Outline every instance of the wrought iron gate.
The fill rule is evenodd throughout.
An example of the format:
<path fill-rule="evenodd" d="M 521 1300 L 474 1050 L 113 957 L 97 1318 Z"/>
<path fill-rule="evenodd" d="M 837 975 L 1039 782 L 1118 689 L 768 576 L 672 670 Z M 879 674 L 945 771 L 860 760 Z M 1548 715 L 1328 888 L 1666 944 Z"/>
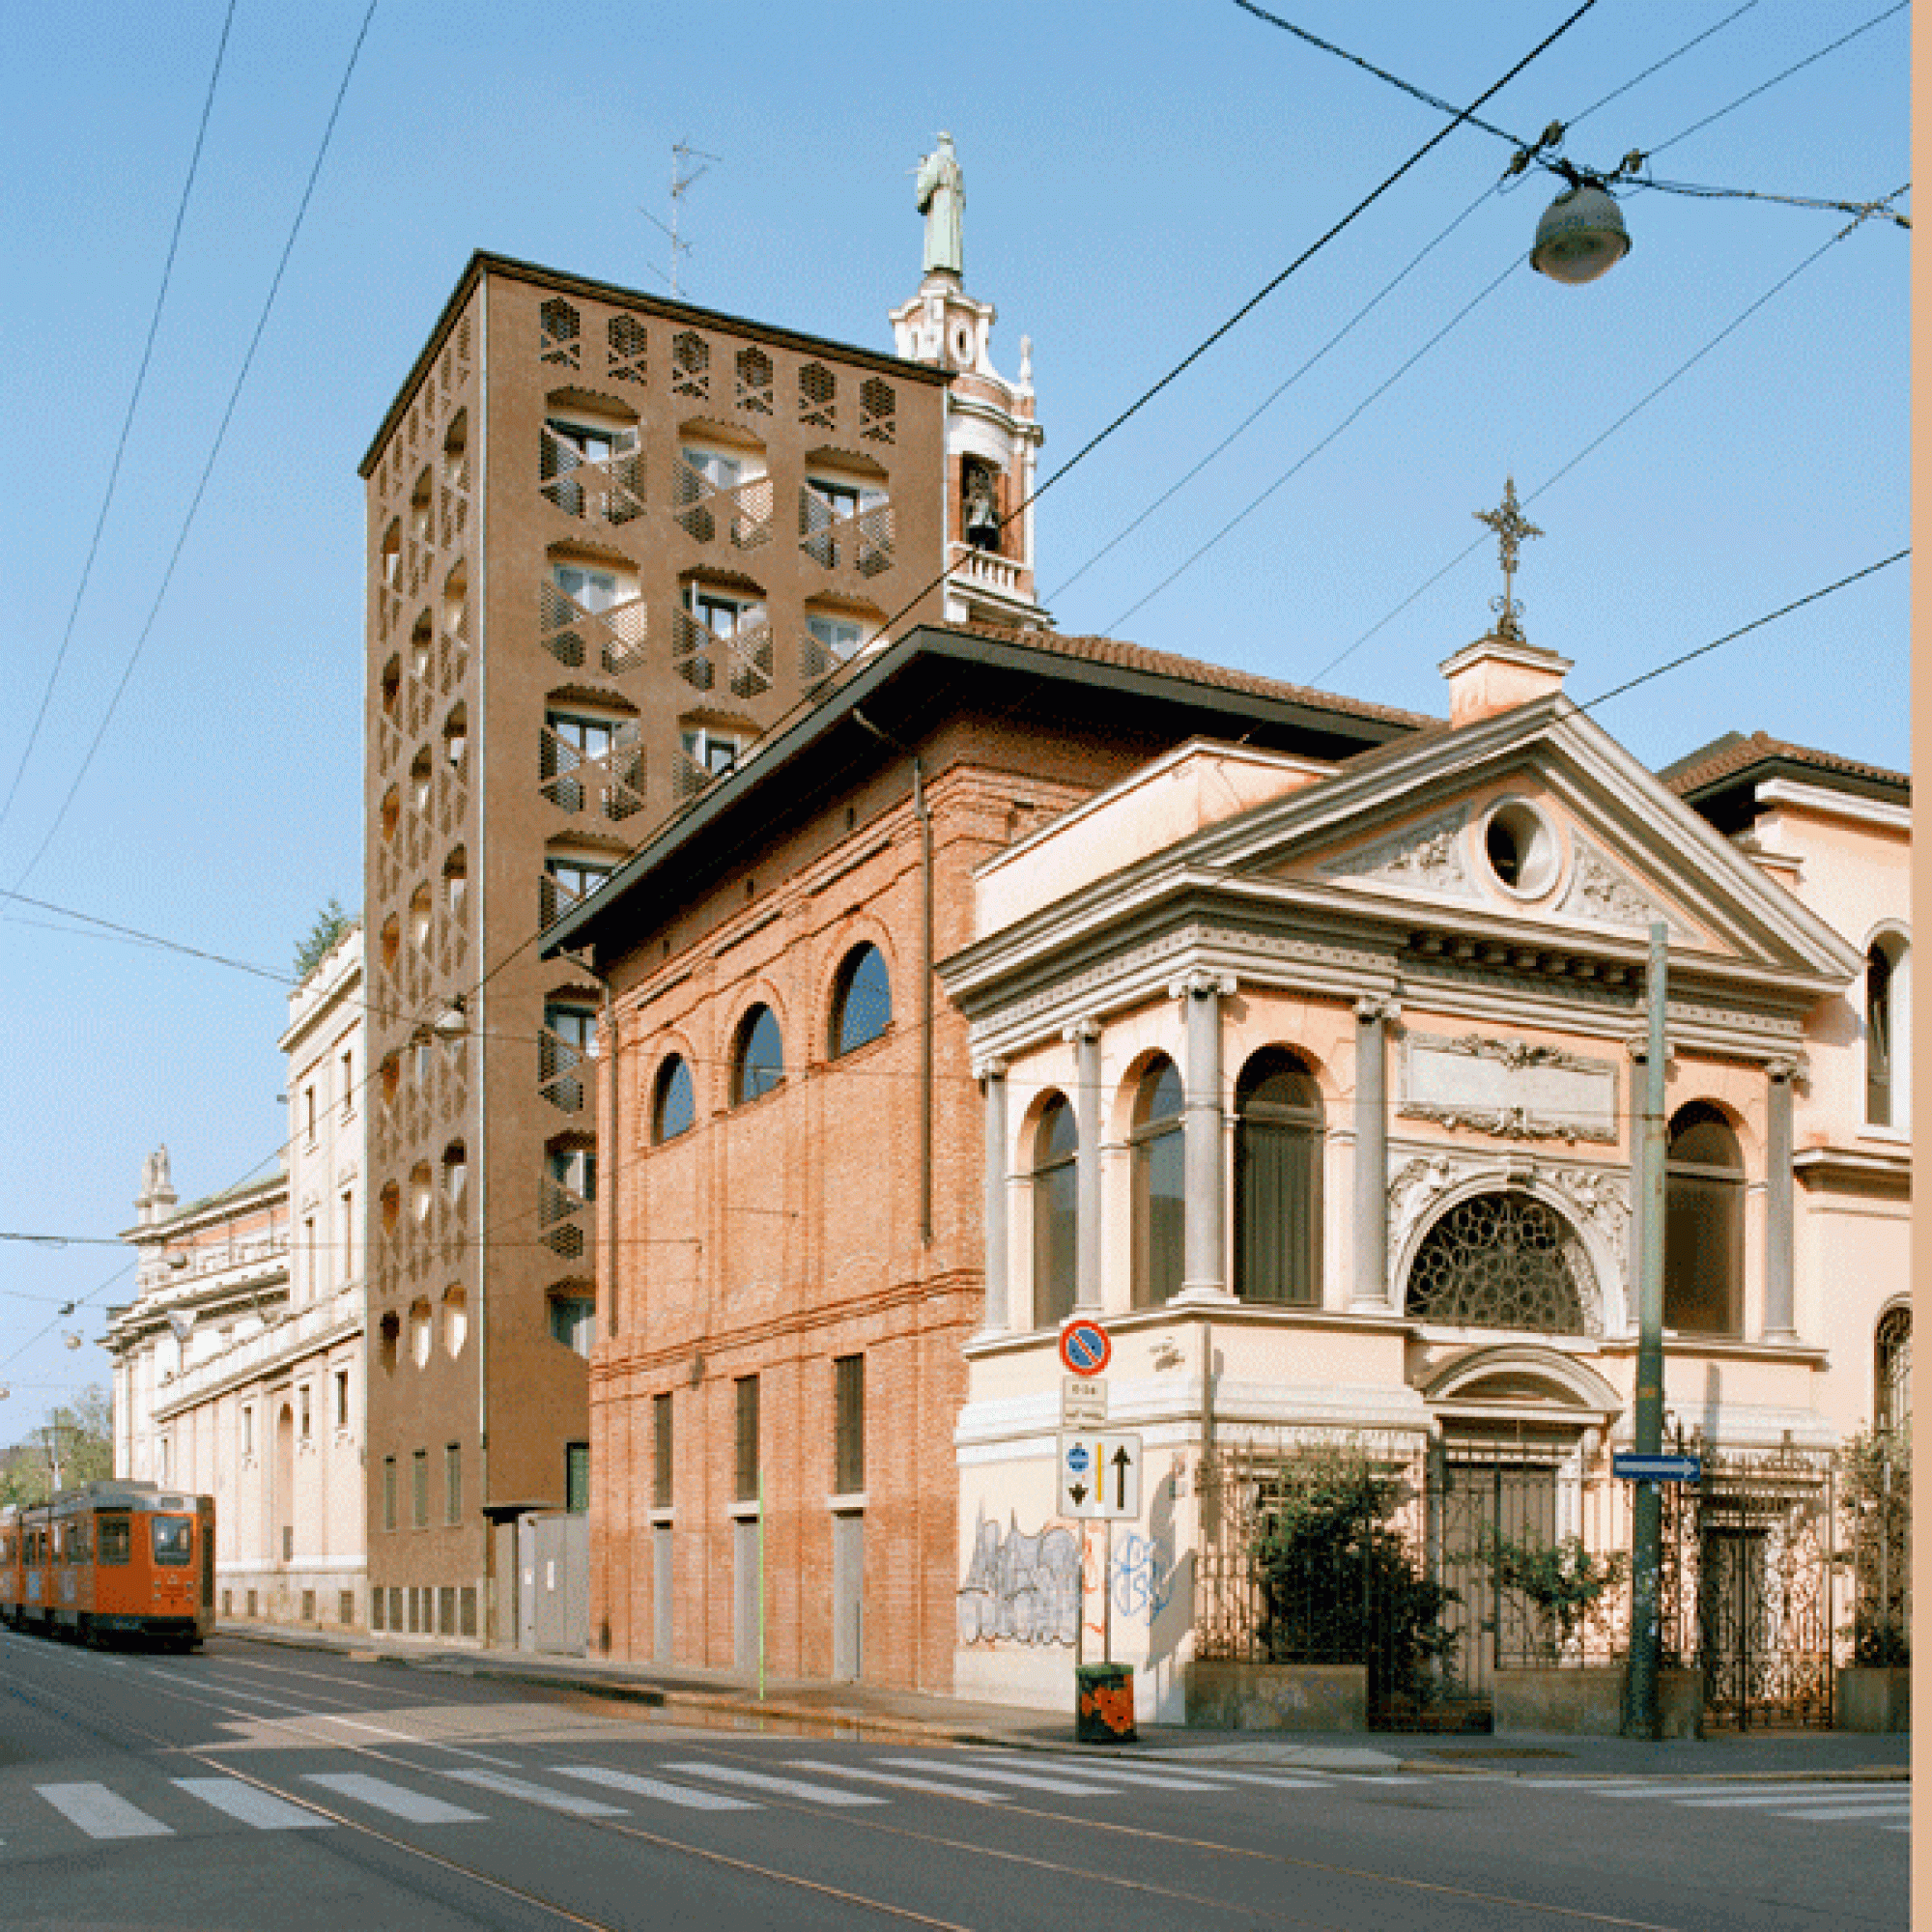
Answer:
<path fill-rule="evenodd" d="M 1666 1660 L 1702 1671 L 1705 1726 L 1729 1729 L 1831 1725 L 1833 1683 L 1833 1473 L 1829 1456 L 1784 1449 L 1762 1455 L 1704 1452 L 1702 1483 L 1666 1501 L 1664 1588 Z"/>

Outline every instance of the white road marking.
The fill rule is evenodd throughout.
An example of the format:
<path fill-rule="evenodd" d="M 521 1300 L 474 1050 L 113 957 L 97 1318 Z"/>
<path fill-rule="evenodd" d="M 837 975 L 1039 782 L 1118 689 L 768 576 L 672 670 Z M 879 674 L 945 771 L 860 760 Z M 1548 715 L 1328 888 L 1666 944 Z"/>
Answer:
<path fill-rule="evenodd" d="M 917 1771 L 935 1771 L 953 1776 L 1069 1796 L 1122 1796 L 1118 1787 L 1015 1771 L 976 1760 L 903 1756 L 882 1759 L 883 1763 Z"/>
<path fill-rule="evenodd" d="M 440 1774 L 506 1796 L 519 1798 L 573 1815 L 588 1817 L 613 1817 L 627 1815 L 621 1807 L 611 1806 L 572 1793 L 560 1792 L 497 1772 L 451 1770 Z"/>
<path fill-rule="evenodd" d="M 441 1800 L 365 1774 L 340 1773 L 336 1774 L 304 1774 L 302 1779 L 412 1823 L 429 1824 L 485 1822 L 483 1816 Z"/>
<path fill-rule="evenodd" d="M 82 1782 L 35 1786 L 36 1791 L 79 1829 L 97 1840 L 174 1834 L 172 1829 L 136 1808 L 99 1783 Z"/>
<path fill-rule="evenodd" d="M 688 1808 L 707 1810 L 753 1810 L 762 1808 L 753 1802 L 599 1766 L 554 1766 L 555 1773 Z"/>
<path fill-rule="evenodd" d="M 1779 1817 L 1820 1822 L 1833 1822 L 1877 1818 L 1898 1818 L 1901 1814 L 1899 1804 L 1854 1805 L 1817 1805 L 1779 1811 L 1774 1814 Z"/>
<path fill-rule="evenodd" d="M 171 1780 L 179 1788 L 240 1822 L 260 1830 L 327 1829 L 333 1821 L 250 1784 L 229 1777 L 185 1777 Z"/>
<path fill-rule="evenodd" d="M 830 1762 L 809 1759 L 788 1760 L 792 1768 L 806 1770 L 978 1803 L 992 1804 L 1008 1802 L 1008 1794 L 996 1791 L 983 1791 L 907 1775 L 888 1773 Z"/>
<path fill-rule="evenodd" d="M 1111 1761 L 1107 1762 L 1052 1758 L 1044 1761 L 1051 1770 L 1070 1769 L 1075 1776 L 1116 1780 L 1126 1784 L 1179 1791 L 1225 1791 L 1231 1787 L 1217 1774 L 1206 1775 L 1120 1766 Z M 1041 1763 L 1041 1759 L 1034 1753 L 1003 1752 L 987 1753 L 1006 1763 Z"/>
<path fill-rule="evenodd" d="M 1848 1803 L 1883 1796 L 1897 1802 L 1909 1802 L 1909 1788 L 1900 1797 L 1901 1787 L 1880 1785 L 1861 1786 L 1823 1786 L 1815 1782 L 1780 1787 L 1760 1787 L 1748 1793 L 1674 1797 L 1672 1801 L 1687 1808 L 1725 1808 L 1743 1806 L 1769 1806 L 1803 1800 Z"/>
<path fill-rule="evenodd" d="M 1285 1770 L 1278 1772 L 1257 1772 L 1217 1767 L 1212 1774 L 1215 1779 L 1290 1790 L 1335 1789 L 1338 1780 L 1309 1773 Z M 1355 1781 L 1379 1785 L 1399 1781 L 1393 1778 L 1372 1777 Z"/>
<path fill-rule="evenodd" d="M 665 1770 L 743 1785 L 747 1787 L 836 1805 L 851 1806 L 883 1804 L 888 1801 L 867 1795 L 706 1762 L 682 1762 L 663 1766 Z"/>

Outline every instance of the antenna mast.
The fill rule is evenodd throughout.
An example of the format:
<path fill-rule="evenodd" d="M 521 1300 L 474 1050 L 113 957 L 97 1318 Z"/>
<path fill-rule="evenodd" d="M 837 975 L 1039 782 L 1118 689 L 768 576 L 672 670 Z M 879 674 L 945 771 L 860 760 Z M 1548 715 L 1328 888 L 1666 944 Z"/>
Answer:
<path fill-rule="evenodd" d="M 694 149 L 686 138 L 672 145 L 673 164 L 670 181 L 670 223 L 667 225 L 646 210 L 639 210 L 670 242 L 670 270 L 668 278 L 672 298 L 679 297 L 679 264 L 681 255 L 691 252 L 692 244 L 680 238 L 681 211 L 684 196 L 693 185 L 708 171 L 707 164 L 692 168 L 690 163 L 695 159 L 704 163 L 722 162 L 722 157 Z"/>

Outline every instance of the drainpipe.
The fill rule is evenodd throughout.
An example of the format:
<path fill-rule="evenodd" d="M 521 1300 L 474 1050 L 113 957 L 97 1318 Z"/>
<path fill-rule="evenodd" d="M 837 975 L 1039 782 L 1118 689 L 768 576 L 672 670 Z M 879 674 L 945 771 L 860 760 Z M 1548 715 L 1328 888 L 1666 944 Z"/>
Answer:
<path fill-rule="evenodd" d="M 934 1095 L 935 1076 L 933 973 L 934 926 L 934 862 L 931 821 L 924 795 L 923 761 L 917 753 L 871 723 L 855 707 L 850 716 L 867 733 L 911 758 L 913 813 L 920 829 L 922 880 L 921 1032 L 921 1243 L 929 1249 L 933 1239 Z"/>

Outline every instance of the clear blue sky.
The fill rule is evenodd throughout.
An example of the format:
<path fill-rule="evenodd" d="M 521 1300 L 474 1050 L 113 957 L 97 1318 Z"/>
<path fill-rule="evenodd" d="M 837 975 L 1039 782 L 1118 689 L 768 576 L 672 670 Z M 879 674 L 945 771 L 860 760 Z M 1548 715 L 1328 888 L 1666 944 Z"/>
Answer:
<path fill-rule="evenodd" d="M 1050 473 L 1439 128 L 1441 114 L 1222 0 L 837 6 L 580 2 L 570 9 L 380 0 L 281 290 L 175 575 L 91 769 L 22 889 L 37 897 L 281 973 L 324 898 L 360 901 L 363 495 L 355 465 L 473 248 L 661 291 L 673 141 L 721 156 L 686 197 L 684 294 L 708 306 L 880 348 L 921 268 L 910 171 L 947 128 L 966 169 L 966 284 L 999 306 L 995 360 L 1010 373 L 1029 334 Z M 1452 568 L 1512 472 L 1536 525 L 1518 582 L 1529 637 L 1576 660 L 1569 692 L 1583 700 L 1902 548 L 1907 541 L 1907 235 L 1777 203 L 1633 193 L 1631 257 L 1595 287 L 1564 290 L 1526 269 L 1533 225 L 1558 185 L 1540 171 L 1493 195 L 1509 146 L 1461 128 L 1039 504 L 1040 577 L 1059 623 L 1308 682 L 1363 697 L 1439 712 L 1439 660 L 1485 630 L 1499 581 L 1490 544 Z M 227 3 L 12 0 L 0 81 L 9 146 L 0 425 L 8 456 L 0 797 L 13 787 L 72 608 L 158 286 Z M 306 183 L 367 0 L 239 0 L 146 388 L 71 643 L 0 840 L 0 889 L 36 860 L 141 637 Z M 282 987 L 0 900 L 0 1231 L 110 1238 L 129 1224 L 144 1154 L 165 1140 L 185 1201 L 265 1170 L 282 1142 Z M 1600 169 L 1641 148 L 1659 180 L 1862 203 L 1908 182 L 1908 21 L 1904 11 L 1680 141 L 1673 138 L 1882 13 L 1889 0 L 1764 0 L 1592 115 L 1583 111 L 1735 12 L 1741 0 L 1603 1 L 1482 112 L 1518 136 L 1577 120 L 1567 153 Z M 1598 715 L 1638 756 L 1660 764 L 1727 729 L 1760 729 L 1898 769 L 1908 762 L 1908 568 L 1903 564 L 1605 706 Z M 129 1294 L 125 1248 L 0 1246 L 0 1442 L 107 1371 L 101 1311 Z M 1459 104 L 1474 99 L 1573 12 L 1572 0 L 1378 6 L 1279 0 L 1274 11 Z M 1195 480 L 1063 593 L 1065 582 L 1476 202 L 1475 212 Z M 1794 279 L 1590 454 L 1587 447 L 1787 277 Z M 1215 530 L 1302 464 L 1210 554 L 1153 593 Z"/>

